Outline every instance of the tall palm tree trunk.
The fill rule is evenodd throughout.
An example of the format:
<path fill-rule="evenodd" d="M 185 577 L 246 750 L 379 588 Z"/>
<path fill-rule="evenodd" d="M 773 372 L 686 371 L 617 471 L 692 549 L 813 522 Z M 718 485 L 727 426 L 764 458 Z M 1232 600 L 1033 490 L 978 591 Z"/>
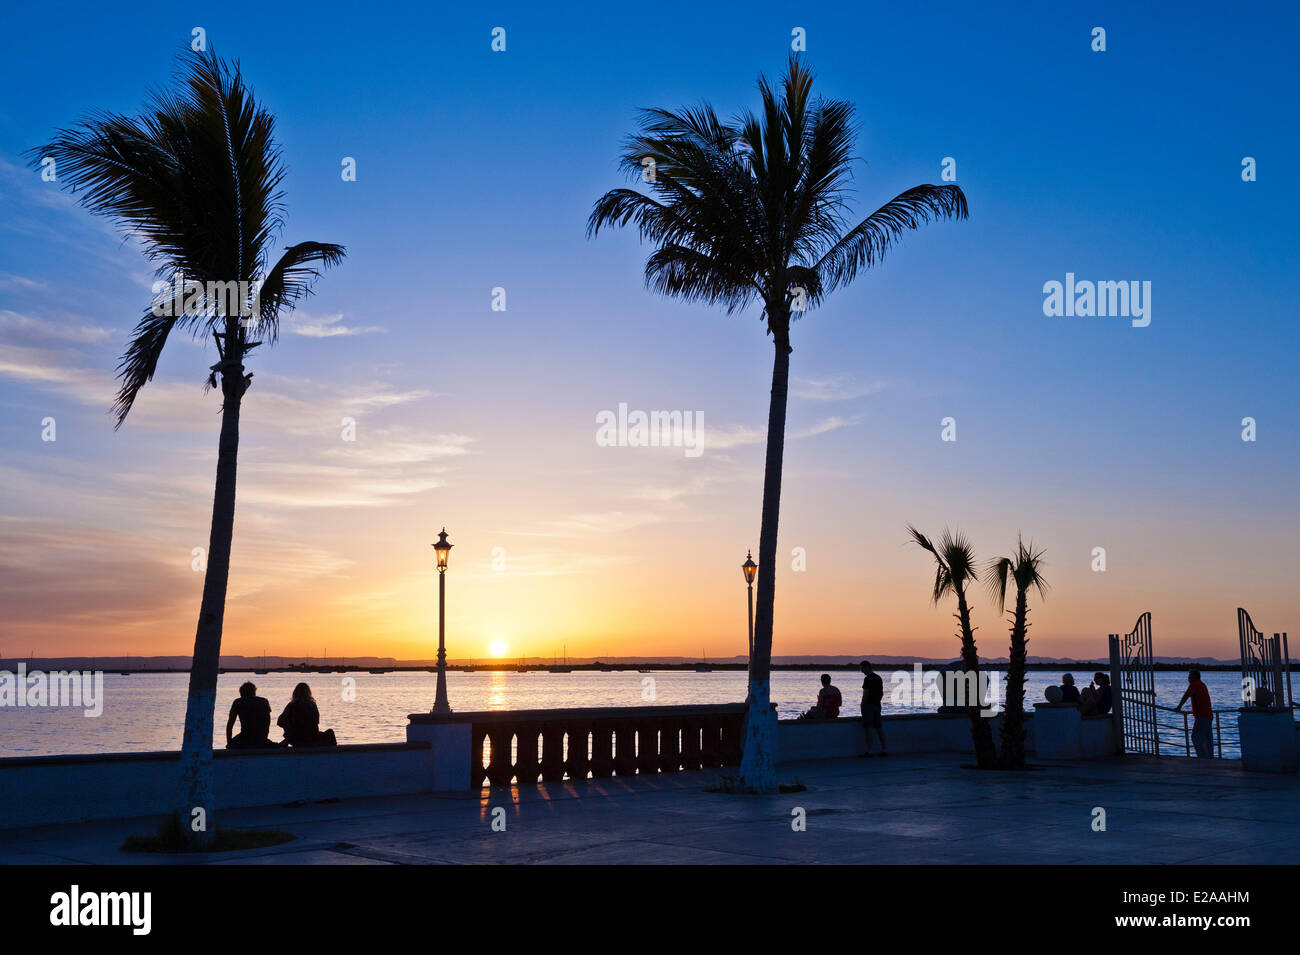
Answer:
<path fill-rule="evenodd" d="M 228 352 L 220 367 L 221 385 L 224 399 L 210 536 L 200 614 L 198 621 L 189 684 L 181 763 L 179 818 L 190 847 L 203 848 L 211 843 L 214 833 L 213 770 L 213 736 L 217 682 L 235 509 L 239 421 L 243 394 L 247 388 L 239 343 L 228 322 L 226 339 Z M 204 828 L 195 829 L 201 817 Z"/>
<path fill-rule="evenodd" d="M 990 721 L 981 714 L 979 705 L 968 707 L 974 752 L 978 766 L 983 769 L 996 768 L 997 758 Z M 958 617 L 961 634 L 963 672 L 975 673 L 976 687 L 979 687 L 979 660 L 970 617 L 970 610 L 964 587 L 958 586 L 956 590 L 958 605 Z"/>
<path fill-rule="evenodd" d="M 770 673 L 774 617 L 775 573 L 790 359 L 788 319 L 774 325 L 774 363 L 769 412 L 759 548 L 758 586 L 753 648 L 749 669 L 749 708 L 747 713 L 740 776 L 741 787 L 758 792 L 776 791 L 776 722 L 770 707 Z"/>
<path fill-rule="evenodd" d="M 1024 687 L 1026 679 L 1027 644 L 1027 590 L 1018 587 L 1011 635 L 1006 693 L 1001 732 L 1001 766 L 1008 769 L 1023 769 L 1025 765 L 1025 732 Z"/>

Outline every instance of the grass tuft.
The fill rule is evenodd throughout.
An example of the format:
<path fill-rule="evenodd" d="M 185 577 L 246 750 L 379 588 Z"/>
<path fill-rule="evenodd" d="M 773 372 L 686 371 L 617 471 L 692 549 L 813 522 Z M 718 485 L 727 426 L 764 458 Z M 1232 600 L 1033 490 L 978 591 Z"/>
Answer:
<path fill-rule="evenodd" d="M 122 851 L 141 853 L 181 853 L 194 851 L 186 843 L 186 833 L 177 815 L 173 814 L 160 822 L 154 834 L 128 836 L 120 847 Z M 214 831 L 212 844 L 201 852 L 222 852 L 264 848 L 283 844 L 295 839 L 293 834 L 281 830 L 259 829 L 246 830 L 219 828 Z"/>

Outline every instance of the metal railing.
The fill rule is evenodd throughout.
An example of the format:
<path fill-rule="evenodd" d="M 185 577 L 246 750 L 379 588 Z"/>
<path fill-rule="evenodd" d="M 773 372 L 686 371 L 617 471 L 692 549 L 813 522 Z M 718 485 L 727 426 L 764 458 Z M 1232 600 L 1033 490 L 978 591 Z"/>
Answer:
<path fill-rule="evenodd" d="M 1191 727 L 1188 721 L 1194 715 L 1188 711 L 1162 705 L 1152 701 L 1151 706 L 1158 711 L 1180 714 L 1183 719 L 1184 756 L 1192 756 L 1194 749 L 1191 738 Z M 1213 714 L 1214 724 L 1214 733 L 1217 758 L 1223 758 L 1223 749 L 1220 716 L 1220 712 L 1216 710 Z M 1159 728 L 1157 723 L 1157 738 Z M 1157 746 L 1157 756 L 1159 754 Z"/>

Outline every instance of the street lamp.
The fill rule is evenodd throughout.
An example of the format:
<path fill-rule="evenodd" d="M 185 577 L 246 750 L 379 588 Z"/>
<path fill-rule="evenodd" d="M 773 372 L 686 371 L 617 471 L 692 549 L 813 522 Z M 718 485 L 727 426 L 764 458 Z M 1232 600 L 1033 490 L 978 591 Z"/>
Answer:
<path fill-rule="evenodd" d="M 752 551 L 748 551 L 745 564 L 741 565 L 744 576 L 748 586 L 748 631 L 749 653 L 751 660 L 753 652 L 753 584 L 758 565 L 752 559 Z"/>
<path fill-rule="evenodd" d="M 451 709 L 447 698 L 446 679 L 445 623 L 445 574 L 448 564 L 449 553 L 453 546 L 447 540 L 447 534 L 444 527 L 440 533 L 438 542 L 433 545 L 436 555 L 436 563 L 439 576 L 439 642 L 437 662 L 437 683 L 435 704 L 431 712 L 437 714 L 451 714 Z"/>

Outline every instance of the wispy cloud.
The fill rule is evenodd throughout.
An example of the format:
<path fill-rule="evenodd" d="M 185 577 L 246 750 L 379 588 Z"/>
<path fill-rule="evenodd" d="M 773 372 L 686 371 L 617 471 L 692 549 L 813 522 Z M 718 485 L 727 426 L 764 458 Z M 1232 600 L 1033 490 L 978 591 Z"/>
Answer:
<path fill-rule="evenodd" d="M 749 445 L 761 444 L 766 441 L 767 433 L 765 428 L 757 428 L 741 425 L 726 429 L 706 428 L 703 443 L 705 455 L 714 450 L 727 450 Z M 796 440 L 822 434 L 855 424 L 862 419 L 860 414 L 852 416 L 831 416 L 805 428 L 787 432 L 786 440 Z"/>
<path fill-rule="evenodd" d="M 299 309 L 284 318 L 282 324 L 285 330 L 293 334 L 310 338 L 327 338 L 386 332 L 385 328 L 378 326 L 353 326 L 341 324 L 343 317 L 342 313 L 319 317 L 311 317 Z"/>
<path fill-rule="evenodd" d="M 0 376 L 43 390 L 52 391 L 82 404 L 109 407 L 116 391 L 111 377 L 101 371 L 68 365 L 45 350 L 15 345 L 0 345 Z"/>
<path fill-rule="evenodd" d="M 99 345 L 113 337 L 113 330 L 99 326 L 85 325 L 67 321 L 40 319 L 8 310 L 0 310 L 0 332 L 8 343 L 41 343 L 53 341 L 64 341 L 76 344 Z"/>
<path fill-rule="evenodd" d="M 29 291 L 39 291 L 48 288 L 46 283 L 21 276 L 5 273 L 0 273 L 0 288 L 19 289 Z"/>
<path fill-rule="evenodd" d="M 790 394 L 799 399 L 823 402 L 846 401 L 879 393 L 885 390 L 886 386 L 883 382 L 875 382 L 867 385 L 857 384 L 842 375 L 814 378 L 794 378 Z"/>

